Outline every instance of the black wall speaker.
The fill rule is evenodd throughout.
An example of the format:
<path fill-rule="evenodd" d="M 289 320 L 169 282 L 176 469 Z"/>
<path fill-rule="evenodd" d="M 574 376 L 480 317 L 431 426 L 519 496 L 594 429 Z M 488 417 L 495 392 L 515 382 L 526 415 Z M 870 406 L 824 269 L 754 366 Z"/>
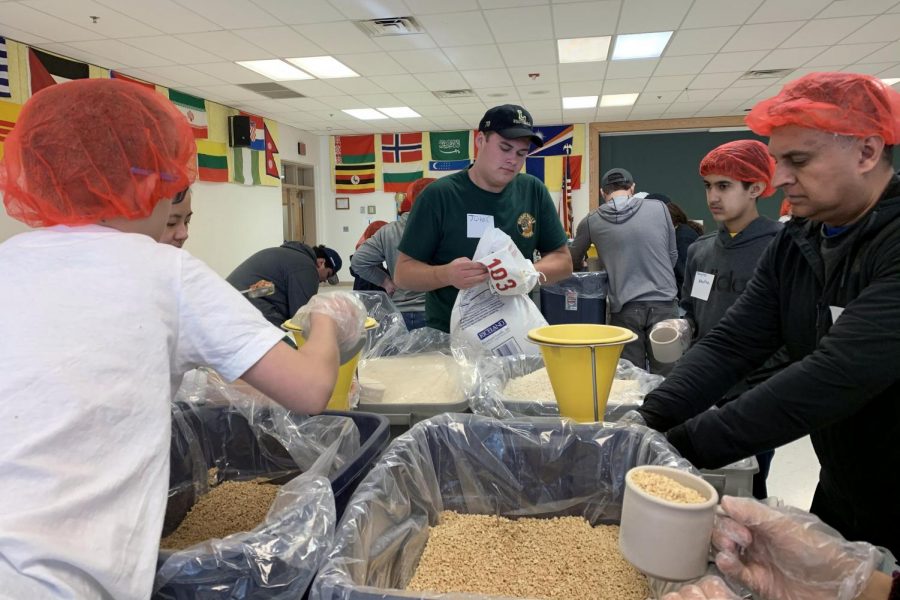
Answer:
<path fill-rule="evenodd" d="M 229 129 L 229 147 L 248 147 L 251 145 L 250 130 L 250 118 L 247 116 L 240 115 L 228 117 Z"/>

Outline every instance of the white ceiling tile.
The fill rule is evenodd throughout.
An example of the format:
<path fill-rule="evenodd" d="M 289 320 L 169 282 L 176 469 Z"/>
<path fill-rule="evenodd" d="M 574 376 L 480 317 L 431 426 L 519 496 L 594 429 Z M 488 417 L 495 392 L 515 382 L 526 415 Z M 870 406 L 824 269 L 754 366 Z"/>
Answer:
<path fill-rule="evenodd" d="M 451 71 L 455 68 L 440 49 L 423 49 L 403 52 L 391 52 L 390 55 L 408 71 L 412 73 L 427 73 L 441 71 Z"/>
<path fill-rule="evenodd" d="M 143 36 L 158 34 L 157 30 L 139 21 L 124 15 L 123 13 L 89 0 L 82 0 L 75 2 L 68 0 L 27 0 L 20 4 L 65 20 L 77 26 L 83 27 L 98 34 L 96 37 L 106 37 L 117 38 Z M 92 23 L 90 16 L 99 17 L 96 23 Z"/>
<path fill-rule="evenodd" d="M 693 89 L 715 89 L 728 87 L 743 74 L 743 70 L 738 72 L 703 73 L 694 78 L 690 86 Z"/>
<path fill-rule="evenodd" d="M 824 8 L 831 3 L 831 0 L 792 0 L 788 2 L 781 0 L 766 0 L 763 4 L 746 22 L 751 23 L 777 23 L 787 21 L 812 19 Z"/>
<path fill-rule="evenodd" d="M 488 108 L 488 105 L 479 100 L 476 102 L 470 102 L 451 105 L 453 112 L 465 118 L 477 121 L 481 118 Z M 496 104 L 492 104 L 489 106 L 493 106 Z"/>
<path fill-rule="evenodd" d="M 240 66 L 232 62 L 218 62 L 214 63 L 204 63 L 200 65 L 187 65 L 230 83 L 262 83 L 271 82 L 271 80 L 255 72 Z"/>
<path fill-rule="evenodd" d="M 272 54 L 228 31 L 219 31 L 215 32 L 209 32 L 182 34 L 177 36 L 181 40 L 229 60 L 252 60 L 276 58 Z"/>
<path fill-rule="evenodd" d="M 397 36 L 386 36 L 372 38 L 375 42 L 382 50 L 389 51 L 397 51 L 427 48 L 435 48 L 437 45 L 433 39 L 426 33 Z"/>
<path fill-rule="evenodd" d="M 414 76 L 405 74 L 399 75 L 386 75 L 369 77 L 369 80 L 375 83 L 385 90 L 395 93 L 402 92 L 415 92 L 426 90 Z"/>
<path fill-rule="evenodd" d="M 293 112 L 292 109 L 281 100 L 271 99 L 264 99 L 266 100 L 253 101 L 246 104 L 255 110 L 263 112 Z"/>
<path fill-rule="evenodd" d="M 155 0 L 151 3 L 144 0 L 98 0 L 99 2 L 117 10 L 154 28 L 160 32 L 170 34 L 186 33 L 218 30 L 219 26 L 203 17 L 197 13 L 171 0 Z"/>
<path fill-rule="evenodd" d="M 878 76 L 882 78 L 895 78 L 900 77 L 900 63 L 877 73 Z M 898 84 L 894 84 L 894 88 L 897 89 Z"/>
<path fill-rule="evenodd" d="M 282 24 L 277 18 L 252 3 L 245 0 L 175 0 L 180 4 L 200 14 L 205 15 L 207 19 L 226 29 L 250 28 L 276 26 Z"/>
<path fill-rule="evenodd" d="M 781 45 L 785 48 L 807 46 L 819 46 L 826 42 L 836 42 L 846 37 L 870 21 L 872 17 L 863 16 L 833 19 L 817 19 L 809 22 L 787 38 Z"/>
<path fill-rule="evenodd" d="M 142 50 L 164 58 L 175 63 L 209 63 L 221 61 L 221 57 L 185 42 L 173 36 L 154 36 L 123 39 L 121 41 Z"/>
<path fill-rule="evenodd" d="M 885 42 L 895 41 L 897 38 L 897 32 L 900 31 L 900 14 L 887 14 L 879 17 L 856 31 L 842 40 L 843 43 L 856 43 Z"/>
<path fill-rule="evenodd" d="M 487 40 L 491 40 L 491 32 L 481 12 L 457 12 L 446 14 L 417 17 L 433 40 L 442 46 L 464 46 L 472 44 L 482 44 Z"/>
<path fill-rule="evenodd" d="M 531 42 L 503 43 L 498 46 L 507 66 L 512 67 L 535 65 L 544 65 L 557 64 L 557 54 L 555 42 L 550 40 L 542 40 Z"/>
<path fill-rule="evenodd" d="M 43 37 L 54 42 L 60 42 L 94 40 L 104 38 L 103 34 L 85 27 L 81 27 L 16 2 L 8 2 L 3 5 L 3 9 L 0 13 L 0 27 L 7 26 Z"/>
<path fill-rule="evenodd" d="M 474 88 L 492 86 L 512 86 L 513 83 L 507 70 L 503 69 L 493 69 L 471 70 L 461 71 L 462 76 L 466 79 L 470 87 Z"/>
<path fill-rule="evenodd" d="M 606 77 L 612 79 L 618 79 L 638 77 L 649 77 L 657 67 L 660 59 L 634 59 L 628 60 L 609 61 L 607 69 Z"/>
<path fill-rule="evenodd" d="M 668 76 L 662 76 L 654 75 L 648 82 L 644 90 L 648 92 L 682 90 L 689 86 L 695 75 L 691 74 L 690 75 Z"/>
<path fill-rule="evenodd" d="M 414 108 L 426 106 L 439 105 L 443 105 L 443 101 L 429 92 L 400 92 L 398 91 L 393 94 L 405 103 L 404 104 Z"/>
<path fill-rule="evenodd" d="M 414 76 L 424 85 L 426 89 L 435 91 L 457 89 L 466 89 L 468 86 L 466 82 L 458 72 L 439 72 L 437 73 L 419 73 Z"/>
<path fill-rule="evenodd" d="M 602 94 L 612 94 L 639 93 L 643 91 L 647 82 L 647 78 L 634 78 L 630 79 L 608 79 L 604 81 L 602 89 Z"/>
<path fill-rule="evenodd" d="M 600 107 L 593 111 L 593 116 L 586 111 L 574 110 L 575 111 L 563 110 L 565 120 L 571 122 L 590 122 L 594 121 L 605 122 L 623 121 L 627 119 L 632 110 L 632 107 Z"/>
<path fill-rule="evenodd" d="M 728 27 L 718 27 L 684 30 L 679 30 L 674 34 L 665 51 L 665 57 L 700 54 L 708 54 L 717 52 L 734 34 L 738 28 L 734 26 Z"/>
<path fill-rule="evenodd" d="M 681 92 L 680 90 L 678 91 L 669 91 L 647 92 L 641 94 L 635 103 L 635 106 L 651 106 L 658 107 L 661 105 L 667 106 L 677 99 Z"/>
<path fill-rule="evenodd" d="M 478 88 L 474 90 L 478 97 L 485 103 L 495 103 L 499 102 L 520 104 L 519 92 L 515 87 L 511 86 L 505 87 L 492 87 Z"/>
<path fill-rule="evenodd" d="M 719 53 L 708 63 L 704 69 L 704 73 L 709 73 L 739 71 L 744 71 L 748 70 L 769 52 L 763 50 L 761 51 L 725 53 Z"/>
<path fill-rule="evenodd" d="M 139 68 L 153 66 L 170 65 L 172 61 L 128 45 L 118 40 L 107 39 L 105 40 L 69 42 L 69 45 L 86 52 L 100 56 L 113 56 L 122 63 Z"/>
<path fill-rule="evenodd" d="M 616 26 L 621 3 L 617 0 L 608 0 L 566 4 L 552 5 L 553 25 L 557 39 L 613 35 L 616 31 Z"/>
<path fill-rule="evenodd" d="M 339 110 L 359 108 L 375 108 L 362 102 L 353 96 L 347 95 L 340 95 L 336 96 L 324 96 L 316 99 L 334 109 Z"/>
<path fill-rule="evenodd" d="M 836 0 L 823 11 L 816 16 L 820 18 L 840 17 L 862 15 L 873 15 L 880 14 L 896 3 L 896 0 L 866 0 L 863 2 L 856 0 Z"/>
<path fill-rule="evenodd" d="M 602 62 L 572 63 L 559 64 L 557 68 L 560 81 L 574 81 L 595 80 L 604 78 L 607 70 L 608 62 L 603 60 Z"/>
<path fill-rule="evenodd" d="M 352 95 L 370 93 L 381 93 L 385 91 L 373 82 L 365 78 L 345 78 L 329 79 L 328 84 L 336 88 L 344 93 Z"/>
<path fill-rule="evenodd" d="M 260 100 L 266 98 L 261 95 L 236 85 L 219 85 L 215 86 L 196 86 L 205 92 L 204 97 L 216 99 L 221 99 L 221 101 L 247 101 Z"/>
<path fill-rule="evenodd" d="M 491 9 L 506 8 L 521 6 L 543 5 L 548 3 L 547 0 L 479 0 L 480 8 L 487 10 Z"/>
<path fill-rule="evenodd" d="M 760 5 L 763 0 L 695 0 L 690 11 L 681 26 L 685 28 L 698 28 L 731 25 L 742 25 Z"/>
<path fill-rule="evenodd" d="M 664 109 L 660 107 L 647 105 L 648 106 L 641 106 L 635 105 L 629 114 L 628 120 L 642 120 L 657 119 L 662 116 Z"/>
<path fill-rule="evenodd" d="M 394 95 L 386 93 L 381 93 L 379 94 L 357 94 L 353 97 L 364 104 L 364 105 L 375 108 L 382 107 L 390 107 L 403 106 Z"/>
<path fill-rule="evenodd" d="M 311 111 L 315 111 L 317 110 L 334 112 L 325 104 L 314 98 L 293 98 L 291 99 L 284 99 L 283 102 L 289 106 L 298 110 Z"/>
<path fill-rule="evenodd" d="M 372 53 L 346 54 L 337 55 L 334 57 L 361 75 L 366 77 L 380 75 L 391 75 L 406 74 L 406 69 L 385 52 L 376 52 Z"/>
<path fill-rule="evenodd" d="M 512 9 L 485 10 L 484 15 L 497 42 L 517 42 L 523 40 L 550 40 L 554 39 L 551 15 L 549 6 L 534 6 L 530 7 L 519 7 Z"/>
<path fill-rule="evenodd" d="M 554 82 L 553 83 L 516 85 L 516 87 L 519 91 L 520 97 L 527 102 L 532 98 L 548 98 L 546 97 L 560 98 L 560 89 L 558 84 Z"/>
<path fill-rule="evenodd" d="M 561 107 L 555 109 L 547 107 L 549 108 L 541 108 L 533 111 L 529 110 L 532 114 L 532 117 L 536 125 L 551 125 L 560 124 L 563 120 Z"/>
<path fill-rule="evenodd" d="M 327 51 L 331 54 L 370 52 L 381 51 L 380 47 L 370 38 L 349 21 L 293 26 L 298 32 Z"/>
<path fill-rule="evenodd" d="M 724 52 L 735 52 L 776 48 L 801 26 L 803 22 L 793 21 L 791 22 L 758 24 L 742 26 L 721 50 Z"/>
<path fill-rule="evenodd" d="M 311 80 L 303 80 L 278 82 L 282 85 L 292 90 L 299 92 L 305 96 L 317 98 L 323 96 L 338 95 L 342 95 L 342 91 L 325 81 L 313 79 Z"/>
<path fill-rule="evenodd" d="M 617 33 L 637 33 L 674 30 L 680 25 L 691 5 L 691 0 L 630 0 L 624 2 L 617 29 Z"/>
<path fill-rule="evenodd" d="M 270 27 L 246 29 L 237 29 L 233 30 L 236 35 L 278 57 L 285 58 L 292 58 L 322 55 L 326 53 L 323 49 L 301 35 L 291 27 L 281 26 L 277 27 Z"/>
<path fill-rule="evenodd" d="M 757 85 L 759 86 L 737 88 L 739 87 L 733 87 L 723 90 L 716 98 L 717 101 L 726 100 L 734 100 L 739 101 L 751 98 L 767 89 L 770 86 L 764 85 Z"/>
<path fill-rule="evenodd" d="M 281 23 L 288 25 L 295 25 L 339 21 L 343 19 L 343 15 L 333 7 L 325 0 L 304 0 L 300 3 L 296 0 L 251 0 L 257 5 L 271 14 L 277 16 Z"/>
<path fill-rule="evenodd" d="M 900 40 L 898 40 L 858 59 L 857 62 L 875 63 L 895 61 L 900 57 Z M 840 46 L 837 48 L 842 48 L 845 46 Z"/>
<path fill-rule="evenodd" d="M 728 116 L 737 114 L 732 107 L 726 108 L 721 105 L 708 105 L 694 114 L 698 117 L 719 116 Z"/>
<path fill-rule="evenodd" d="M 531 112 L 538 110 L 552 109 L 553 110 L 562 110 L 562 103 L 561 99 L 558 95 L 554 96 L 531 96 L 527 98 L 520 98 L 520 104 L 526 107 Z"/>
<path fill-rule="evenodd" d="M 477 0 L 456 0 L 450 4 L 444 0 L 406 0 L 406 3 L 417 17 L 421 15 L 428 15 L 438 13 L 457 12 L 473 10 L 480 10 Z"/>
<path fill-rule="evenodd" d="M 654 75 L 690 75 L 695 74 L 703 70 L 704 66 L 709 62 L 713 55 L 704 54 L 704 55 L 677 56 L 671 57 L 666 56 L 659 60 L 659 64 L 654 72 Z"/>
<path fill-rule="evenodd" d="M 331 0 L 331 4 L 348 19 L 357 20 L 363 20 L 385 18 L 408 15 L 410 10 L 402 0 L 379 0 L 375 3 L 370 0 Z"/>
<path fill-rule="evenodd" d="M 474 69 L 503 67 L 505 64 L 496 45 L 486 45 L 451 47 L 443 48 L 444 53 L 455 66 L 459 70 L 468 69 Z"/>
<path fill-rule="evenodd" d="M 413 108 L 423 116 L 429 118 L 437 116 L 446 116 L 451 112 L 448 106 L 442 103 L 434 105 L 427 105 Z"/>
<path fill-rule="evenodd" d="M 564 82 L 560 83 L 560 93 L 563 97 L 600 95 L 602 93 L 604 81 L 582 82 Z"/>
<path fill-rule="evenodd" d="M 519 87 L 530 85 L 544 85 L 557 83 L 558 79 L 557 65 L 538 65 L 540 66 L 522 67 L 510 67 L 509 71 L 515 84 Z M 537 73 L 537 77 L 532 76 Z"/>
<path fill-rule="evenodd" d="M 753 68 L 759 70 L 789 68 L 797 68 L 823 52 L 827 47 L 805 47 L 803 48 L 797 48 L 777 49 L 772 51 L 762 60 L 755 64 Z"/>
<path fill-rule="evenodd" d="M 144 67 L 144 71 L 154 76 L 153 82 L 160 78 L 166 78 L 178 82 L 183 85 L 199 86 L 216 85 L 223 83 L 223 81 L 215 77 L 195 69 L 186 66 L 178 65 L 170 65 L 172 66 L 152 67 Z"/>
<path fill-rule="evenodd" d="M 894 67 L 898 63 L 894 62 L 886 63 L 872 63 L 868 62 L 862 63 L 858 63 L 851 65 L 845 69 L 846 72 L 850 72 L 874 75 L 878 75 L 887 69 Z"/>
<path fill-rule="evenodd" d="M 751 77 L 745 78 L 738 78 L 728 87 L 757 87 L 763 85 L 774 85 L 786 78 L 791 79 L 796 77 L 789 74 L 781 78 L 775 77 L 755 78 Z M 790 72 L 795 72 L 795 69 Z"/>
<path fill-rule="evenodd" d="M 704 112 L 709 111 L 714 111 L 720 114 L 732 114 L 738 110 L 739 102 L 725 99 L 726 100 L 718 100 L 708 103 L 703 109 Z"/>
<path fill-rule="evenodd" d="M 0 25 L 0 35 L 4 36 L 8 39 L 14 40 L 26 44 L 31 44 L 52 43 L 51 40 L 38 35 L 14 28 L 8 25 Z"/>
<path fill-rule="evenodd" d="M 686 89 L 677 97 L 676 102 L 685 103 L 709 102 L 718 96 L 722 90 L 704 89 Z"/>

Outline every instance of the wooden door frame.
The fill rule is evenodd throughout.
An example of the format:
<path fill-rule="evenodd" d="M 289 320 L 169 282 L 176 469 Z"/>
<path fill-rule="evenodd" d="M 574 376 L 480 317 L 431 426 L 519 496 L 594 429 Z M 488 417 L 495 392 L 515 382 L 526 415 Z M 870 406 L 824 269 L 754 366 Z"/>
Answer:
<path fill-rule="evenodd" d="M 650 131 L 705 129 L 716 127 L 737 127 L 746 126 L 743 116 L 723 116 L 719 117 L 704 117 L 627 121 L 593 122 L 588 124 L 589 148 L 590 155 L 588 180 L 589 184 L 589 212 L 599 207 L 600 189 L 600 135 L 604 133 L 620 133 Z"/>

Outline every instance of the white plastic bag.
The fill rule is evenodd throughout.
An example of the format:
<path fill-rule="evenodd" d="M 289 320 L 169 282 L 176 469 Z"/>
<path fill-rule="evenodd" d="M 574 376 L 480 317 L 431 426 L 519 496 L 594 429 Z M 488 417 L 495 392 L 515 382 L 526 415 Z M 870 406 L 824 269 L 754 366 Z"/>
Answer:
<path fill-rule="evenodd" d="M 459 292 L 450 318 L 451 346 L 455 348 L 472 344 L 480 344 L 496 355 L 503 356 L 520 354 L 533 355 L 541 354 L 539 348 L 527 339 L 528 330 L 548 324 L 527 294 L 537 284 L 539 276 L 532 263 L 525 259 L 510 237 L 497 227 L 485 231 L 477 246 L 473 260 L 485 264 L 489 272 L 488 282 Z"/>

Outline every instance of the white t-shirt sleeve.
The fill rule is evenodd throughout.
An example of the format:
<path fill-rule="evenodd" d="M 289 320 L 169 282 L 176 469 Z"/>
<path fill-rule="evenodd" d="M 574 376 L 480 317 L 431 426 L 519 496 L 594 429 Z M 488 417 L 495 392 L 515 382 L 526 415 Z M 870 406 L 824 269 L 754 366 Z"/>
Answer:
<path fill-rule="evenodd" d="M 240 377 L 282 339 L 285 334 L 266 320 L 254 306 L 228 283 L 202 262 L 185 252 L 182 264 L 181 288 L 178 305 L 178 329 L 176 350 L 173 367 L 176 372 L 184 372 L 200 366 L 207 366 L 214 369 L 229 382 Z"/>

